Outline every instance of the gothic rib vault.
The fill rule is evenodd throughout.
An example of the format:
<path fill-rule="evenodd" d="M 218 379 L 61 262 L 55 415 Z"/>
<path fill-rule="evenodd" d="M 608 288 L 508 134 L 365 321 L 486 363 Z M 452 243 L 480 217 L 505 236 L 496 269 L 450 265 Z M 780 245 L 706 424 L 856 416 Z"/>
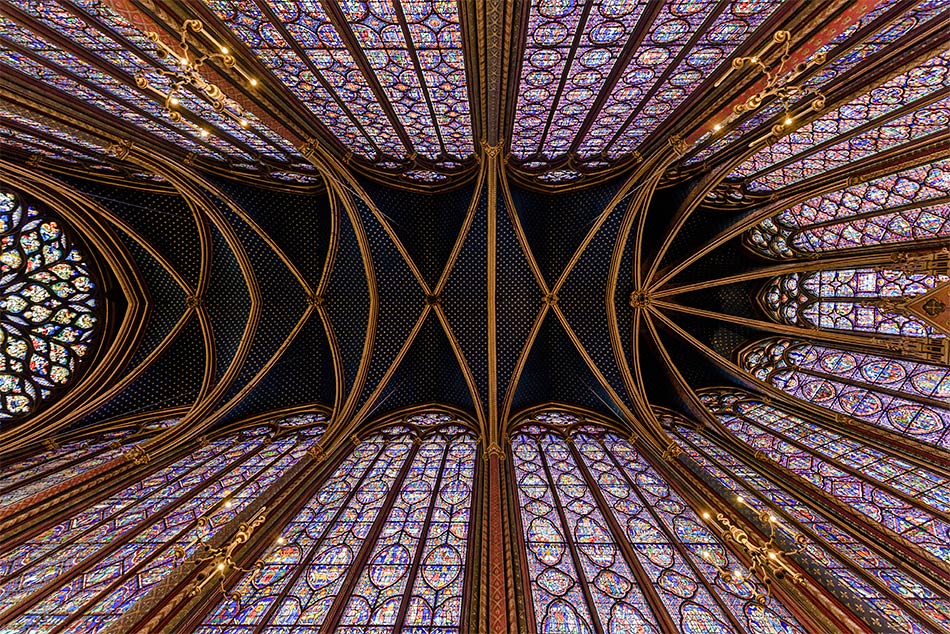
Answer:
<path fill-rule="evenodd" d="M 278 601 L 257 615 L 231 611 L 227 592 L 256 596 L 243 568 L 263 559 L 335 480 L 351 488 L 336 508 L 342 518 L 376 473 L 387 488 L 366 503 L 371 539 L 357 540 L 316 628 L 362 632 L 355 588 L 384 586 L 373 567 L 403 490 L 420 481 L 466 512 L 465 537 L 441 546 L 454 576 L 427 567 L 426 540 L 406 533 L 406 594 L 417 583 L 457 593 L 451 626 L 467 631 L 606 631 L 635 625 L 649 631 L 943 631 L 950 626 L 950 347 L 950 4 L 945 0 L 692 2 L 318 2 L 106 0 L 11 0 L 0 5 L 0 213 L 3 307 L 0 455 L 13 474 L 0 488 L 0 557 L 0 626 L 58 631 L 191 631 L 257 617 L 256 632 L 276 623 Z M 184 485 L 162 513 L 191 513 L 189 525 L 127 567 L 113 558 L 147 531 L 143 523 L 68 566 L 41 543 L 64 530 L 64 548 L 88 538 L 64 527 L 133 520 L 88 514 L 130 494 L 145 505 L 144 482 L 215 464 L 231 451 L 243 452 L 229 467 L 236 484 Z M 208 516 L 210 545 L 234 545 L 235 560 L 182 561 L 173 550 L 198 558 L 194 530 Z M 557 566 L 529 544 L 544 531 L 564 538 Z M 593 527 L 585 534 L 620 553 L 607 565 L 585 551 L 578 527 Z M 424 610 L 407 598 L 387 616 L 401 632 Z M 427 536 L 443 511 L 433 494 L 419 502 Z M 696 588 L 686 599 L 668 588 L 673 570 Z M 310 572 L 325 553 L 328 531 L 305 557 Z M 649 533 L 674 555 L 650 559 Z M 194 581 L 222 561 L 222 583 Z M 431 482 L 410 469 L 430 459 Z M 620 606 L 612 617 L 597 611 L 605 600 Z M 296 580 L 273 595 L 289 602 Z M 788 566 L 770 569 L 769 552 Z"/>

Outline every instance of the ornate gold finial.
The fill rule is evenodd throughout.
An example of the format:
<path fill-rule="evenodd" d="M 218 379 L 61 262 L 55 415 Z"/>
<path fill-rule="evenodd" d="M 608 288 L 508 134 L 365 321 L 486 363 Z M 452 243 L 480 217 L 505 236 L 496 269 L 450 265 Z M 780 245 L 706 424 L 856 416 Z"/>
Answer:
<path fill-rule="evenodd" d="M 668 139 L 669 144 L 677 156 L 681 157 L 688 151 L 689 147 L 685 141 L 677 134 L 672 134 Z"/>
<path fill-rule="evenodd" d="M 767 459 L 767 455 L 762 451 L 757 449 L 754 453 L 754 458 L 759 461 L 764 461 Z"/>
<path fill-rule="evenodd" d="M 358 446 L 360 445 L 362 441 L 357 434 L 353 434 L 350 438 L 350 439 L 354 446 Z"/>
<path fill-rule="evenodd" d="M 112 143 L 106 148 L 107 153 L 120 160 L 122 160 L 126 158 L 130 152 L 133 146 L 133 142 L 130 140 L 124 139 Z"/>
<path fill-rule="evenodd" d="M 632 291 L 629 300 L 629 305 L 634 308 L 645 308 L 649 306 L 651 302 L 651 297 L 648 290 L 644 289 Z"/>
<path fill-rule="evenodd" d="M 494 457 L 501 461 L 505 460 L 505 453 L 501 446 L 496 442 L 491 442 L 485 449 L 484 459 L 487 461 Z"/>
<path fill-rule="evenodd" d="M 682 454 L 682 450 L 676 442 L 671 442 L 666 448 L 662 456 L 663 460 L 669 462 L 677 461 L 675 460 Z"/>
<path fill-rule="evenodd" d="M 319 144 L 318 139 L 311 137 L 304 141 L 304 143 L 297 149 L 306 159 L 311 159 L 317 148 Z"/>
<path fill-rule="evenodd" d="M 123 455 L 126 460 L 135 464 L 140 465 L 147 464 L 150 460 L 149 454 L 139 445 L 132 445 Z"/>
<path fill-rule="evenodd" d="M 38 167 L 41 163 L 44 158 L 44 154 L 37 152 L 31 154 L 27 162 L 28 165 L 32 167 Z"/>
<path fill-rule="evenodd" d="M 306 451 L 306 455 L 308 455 L 314 462 L 318 463 L 322 462 L 325 458 L 325 453 L 323 448 L 319 445 L 315 445 Z"/>
<path fill-rule="evenodd" d="M 199 448 L 203 448 L 209 445 L 210 441 L 206 435 L 201 435 L 196 441 Z"/>
<path fill-rule="evenodd" d="M 492 158 L 496 158 L 499 154 L 501 150 L 501 144 L 493 146 L 488 144 L 487 140 L 483 140 L 481 144 L 484 153 L 487 157 Z"/>
<path fill-rule="evenodd" d="M 637 433 L 633 432 L 631 432 L 627 439 L 630 444 L 634 445 L 639 441 L 639 437 Z"/>
<path fill-rule="evenodd" d="M 193 151 L 187 154 L 183 161 L 184 164 L 190 166 L 194 165 L 199 156 Z"/>

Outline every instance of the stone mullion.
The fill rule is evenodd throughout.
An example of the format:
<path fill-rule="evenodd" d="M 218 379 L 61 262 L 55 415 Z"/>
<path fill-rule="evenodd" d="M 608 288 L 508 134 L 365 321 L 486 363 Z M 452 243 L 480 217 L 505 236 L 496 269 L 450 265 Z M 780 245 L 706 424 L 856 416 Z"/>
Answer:
<path fill-rule="evenodd" d="M 844 554 L 818 534 L 803 524 L 783 507 L 777 504 L 740 476 L 682 436 L 674 428 L 673 433 L 683 442 L 691 447 L 713 465 L 726 473 L 741 486 L 757 498 L 768 508 L 773 511 L 795 530 L 808 538 L 811 542 L 832 553 L 863 580 L 925 624 L 936 634 L 941 631 L 928 617 L 915 607 L 907 602 L 904 597 L 893 592 L 889 586 L 873 575 L 866 573 L 863 567 Z M 716 480 L 698 464 L 694 467 L 697 472 L 687 465 L 687 469 L 696 478 L 721 498 L 723 494 L 715 487 Z M 821 563 L 813 563 L 811 556 L 803 553 L 791 557 L 798 563 L 808 563 L 803 567 L 812 577 L 814 573 L 809 569 Z M 854 596 L 845 590 L 834 591 L 823 583 L 818 582 L 825 590 L 840 600 L 845 599 L 853 600 Z M 834 517 L 823 514 L 833 524 L 842 529 Z M 884 561 L 889 561 L 894 552 L 888 552 L 883 557 Z M 752 463 L 740 459 L 747 467 L 751 467 Z M 864 543 L 860 538 L 851 535 L 859 543 Z M 785 490 L 784 484 L 777 484 L 778 488 Z M 687 458 L 690 464 L 697 463 Z M 851 531 L 843 530 L 850 535 Z M 916 576 L 910 572 L 911 578 Z"/>

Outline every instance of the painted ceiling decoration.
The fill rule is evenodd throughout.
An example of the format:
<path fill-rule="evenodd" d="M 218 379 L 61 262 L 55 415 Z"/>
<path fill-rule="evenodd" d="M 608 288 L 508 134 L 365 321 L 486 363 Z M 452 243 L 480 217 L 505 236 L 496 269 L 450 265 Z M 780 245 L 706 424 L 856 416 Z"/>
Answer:
<path fill-rule="evenodd" d="M 0 496 L 0 632 L 382 633 L 838 632 L 939 634 L 950 630 L 950 45 L 950 0 L 368 0 L 6 0 L 0 4 Z"/>

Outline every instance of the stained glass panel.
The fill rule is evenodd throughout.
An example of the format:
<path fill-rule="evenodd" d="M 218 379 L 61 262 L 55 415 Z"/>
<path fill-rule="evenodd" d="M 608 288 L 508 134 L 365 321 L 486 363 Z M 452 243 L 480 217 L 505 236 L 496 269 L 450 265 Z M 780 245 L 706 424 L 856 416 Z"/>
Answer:
<path fill-rule="evenodd" d="M 943 96 L 943 89 L 947 83 L 950 70 L 950 54 L 941 54 L 898 76 L 847 104 L 799 128 L 760 151 L 737 168 L 730 178 L 744 178 L 752 191 L 774 190 L 910 141 L 944 129 L 950 116 L 950 98 Z M 858 130 L 868 122 L 874 122 L 873 128 L 863 132 Z"/>
<path fill-rule="evenodd" d="M 262 572 L 246 575 L 234 589 L 242 596 L 240 603 L 224 601 L 206 618 L 199 632 L 230 632 L 228 624 L 238 622 L 268 632 L 319 630 L 338 603 L 338 612 L 332 627 L 335 632 L 390 632 L 399 623 L 403 632 L 451 634 L 460 630 L 476 459 L 476 437 L 449 415 L 430 413 L 407 418 L 408 426 L 393 425 L 363 440 L 349 453 L 295 518 L 284 528 L 276 545 L 265 556 Z"/>
<path fill-rule="evenodd" d="M 808 543 L 804 552 L 793 557 L 833 594 L 871 622 L 876 618 L 880 627 L 886 622 L 899 631 L 919 633 L 947 627 L 950 622 L 950 604 L 932 589 L 906 574 L 892 561 L 867 547 L 854 535 L 838 526 L 833 519 L 817 512 L 789 491 L 766 478 L 732 453 L 680 421 L 671 421 L 676 434 L 684 441 L 688 467 L 720 493 L 730 499 L 740 496 L 746 501 L 740 509 L 751 522 L 762 512 L 777 514 L 784 518 L 779 527 L 794 521 L 807 535 Z"/>
<path fill-rule="evenodd" d="M 68 384 L 94 340 L 97 324 L 95 291 L 97 287 L 82 253 L 58 223 L 33 205 L 11 192 L 0 190 L 0 319 L 0 416 L 0 420 L 31 414 L 57 389 Z"/>
<path fill-rule="evenodd" d="M 846 351 L 802 342 L 783 340 L 765 340 L 744 352 L 741 361 L 743 369 L 800 399 L 934 445 L 947 446 L 950 441 L 950 409 L 946 405 L 950 400 L 950 370 L 946 367 L 887 358 L 871 354 Z"/>
<path fill-rule="evenodd" d="M 884 268 L 850 269 L 788 274 L 772 279 L 761 292 L 761 304 L 770 318 L 777 322 L 798 326 L 840 330 L 850 330 L 904 336 L 942 338 L 943 334 L 919 318 L 899 313 L 889 302 L 900 298 L 920 295 L 950 280 L 950 276 L 925 273 L 912 273 Z"/>
<path fill-rule="evenodd" d="M 188 556 L 198 546 L 194 538 L 221 527 L 299 460 L 319 438 L 323 428 L 318 426 L 270 441 L 266 427 L 223 437 L 90 507 L 19 546 L 10 553 L 10 573 L 4 577 L 0 595 L 0 611 L 19 603 L 30 606 L 9 624 L 17 629 L 33 626 L 38 633 L 57 623 L 72 623 L 84 631 L 99 631 L 113 614 L 122 613 L 178 563 L 172 547 L 180 545 Z M 203 518 L 207 529 L 202 529 L 198 518 Z M 80 613 L 83 619 L 73 623 Z"/>

